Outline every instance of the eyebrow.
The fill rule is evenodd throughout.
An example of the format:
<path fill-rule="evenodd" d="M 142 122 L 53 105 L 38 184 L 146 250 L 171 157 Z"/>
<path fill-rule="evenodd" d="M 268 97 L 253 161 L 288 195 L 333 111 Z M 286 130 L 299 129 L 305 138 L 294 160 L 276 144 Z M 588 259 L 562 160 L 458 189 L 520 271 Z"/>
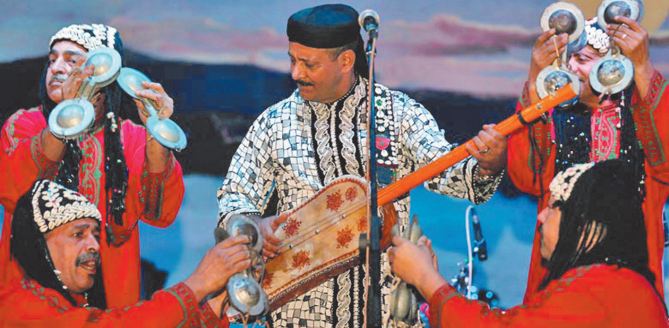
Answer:
<path fill-rule="evenodd" d="M 86 222 L 82 223 L 81 223 L 74 226 L 75 229 L 86 229 L 90 227 L 92 225 L 89 223 L 84 223 Z M 93 230 L 95 230 L 99 231 L 99 225 L 94 225 Z"/>
<path fill-rule="evenodd" d="M 293 55 L 289 52 L 288 53 L 289 57 L 293 58 L 297 60 L 306 62 L 310 62 L 312 61 L 311 59 L 302 57 L 303 58 L 297 57 Z"/>
<path fill-rule="evenodd" d="M 69 50 L 67 50 L 63 52 L 63 55 L 72 56 L 84 56 L 84 53 L 79 51 Z M 58 52 L 52 49 L 49 53 L 49 55 L 56 54 L 58 54 Z"/>

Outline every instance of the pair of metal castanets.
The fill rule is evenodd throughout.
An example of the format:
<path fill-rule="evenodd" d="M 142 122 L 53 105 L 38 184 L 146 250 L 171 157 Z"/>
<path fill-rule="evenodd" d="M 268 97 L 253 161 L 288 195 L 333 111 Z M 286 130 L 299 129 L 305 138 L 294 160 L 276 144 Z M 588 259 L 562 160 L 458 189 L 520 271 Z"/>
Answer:
<path fill-rule="evenodd" d="M 172 120 L 159 118 L 153 101 L 139 96 L 135 93 L 143 88 L 142 82 L 152 82 L 148 77 L 138 70 L 127 67 L 122 67 L 122 60 L 120 54 L 114 49 L 104 47 L 88 52 L 84 67 L 94 66 L 93 74 L 82 82 L 75 98 L 63 101 L 54 108 L 49 116 L 48 122 L 51 133 L 60 139 L 75 139 L 92 127 L 95 120 L 95 110 L 90 101 L 98 91 L 116 81 L 123 90 L 130 96 L 141 101 L 149 114 L 146 124 L 147 131 L 161 144 L 167 148 L 179 151 L 185 148 L 187 144 L 187 139 L 182 129 Z"/>
<path fill-rule="evenodd" d="M 556 2 L 546 8 L 541 18 L 541 26 L 543 31 L 547 31 L 552 28 L 556 30 L 556 35 L 564 33 L 568 34 L 568 45 L 566 51 L 559 55 L 552 65 L 545 68 L 539 73 L 536 82 L 537 94 L 543 99 L 570 82 L 578 94 L 580 87 L 579 79 L 567 69 L 568 56 L 578 51 L 587 45 L 587 36 L 585 32 L 585 21 L 583 13 L 576 5 L 568 2 Z M 590 86 L 597 92 L 603 95 L 617 94 L 627 88 L 632 82 L 634 75 L 634 67 L 630 60 L 621 53 L 619 48 L 611 43 L 607 54 L 594 65 L 589 76 Z M 639 0 L 604 0 L 598 8 L 597 24 L 603 28 L 614 22 L 615 16 L 623 16 L 639 22 L 643 13 L 643 3 Z"/>

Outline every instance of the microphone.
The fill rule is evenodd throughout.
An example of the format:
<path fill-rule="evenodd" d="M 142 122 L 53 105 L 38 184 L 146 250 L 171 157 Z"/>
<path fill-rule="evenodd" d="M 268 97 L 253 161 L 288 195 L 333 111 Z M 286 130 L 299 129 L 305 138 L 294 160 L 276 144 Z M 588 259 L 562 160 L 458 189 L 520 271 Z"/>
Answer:
<path fill-rule="evenodd" d="M 377 12 L 371 9 L 366 9 L 360 13 L 358 20 L 359 24 L 366 32 L 371 33 L 372 31 L 376 32 L 379 28 L 380 18 Z"/>
<path fill-rule="evenodd" d="M 484 237 L 483 236 L 482 230 L 479 218 L 474 207 L 472 207 L 471 210 L 472 221 L 474 233 L 475 243 L 474 252 L 476 252 L 480 261 L 483 261 L 487 259 L 487 245 Z"/>

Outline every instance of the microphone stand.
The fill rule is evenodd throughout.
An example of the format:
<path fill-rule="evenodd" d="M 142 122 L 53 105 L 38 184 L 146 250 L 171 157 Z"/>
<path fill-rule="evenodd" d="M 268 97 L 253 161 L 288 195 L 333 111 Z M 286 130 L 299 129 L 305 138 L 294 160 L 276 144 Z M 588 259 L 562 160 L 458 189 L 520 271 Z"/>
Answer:
<path fill-rule="evenodd" d="M 378 37 L 378 32 L 374 29 L 370 29 L 366 52 L 369 65 L 369 75 L 367 92 L 369 101 L 367 105 L 368 109 L 368 174 L 367 178 L 369 185 L 369 203 L 368 214 L 370 225 L 370 231 L 369 242 L 367 243 L 368 279 L 368 286 L 366 306 L 366 327 L 381 327 L 381 288 L 380 284 L 381 274 L 381 249 L 380 245 L 381 227 L 380 219 L 378 214 L 377 201 L 376 157 L 376 131 L 375 124 L 376 110 L 374 92 L 374 63 L 376 51 L 376 41 Z"/>

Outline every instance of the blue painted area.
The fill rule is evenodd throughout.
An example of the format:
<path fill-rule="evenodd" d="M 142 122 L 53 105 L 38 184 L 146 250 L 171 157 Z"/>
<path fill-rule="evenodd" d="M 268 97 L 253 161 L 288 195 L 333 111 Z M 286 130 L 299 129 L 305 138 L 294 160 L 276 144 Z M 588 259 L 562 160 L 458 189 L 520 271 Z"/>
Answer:
<path fill-rule="evenodd" d="M 488 202 L 476 207 L 481 222 L 482 230 L 488 246 L 488 259 L 483 262 L 474 259 L 474 285 L 480 288 L 492 289 L 500 298 L 500 305 L 506 307 L 521 303 L 524 291 L 536 215 L 536 203 L 526 197 L 510 199 L 498 193 Z M 447 278 L 453 277 L 458 271 L 458 262 L 465 262 L 467 255 L 467 249 L 465 229 L 465 211 L 470 202 L 463 200 L 458 200 L 429 192 L 421 187 L 412 192 L 412 213 L 419 215 L 419 221 L 424 232 L 432 241 L 439 260 L 439 268 L 442 275 Z"/>

